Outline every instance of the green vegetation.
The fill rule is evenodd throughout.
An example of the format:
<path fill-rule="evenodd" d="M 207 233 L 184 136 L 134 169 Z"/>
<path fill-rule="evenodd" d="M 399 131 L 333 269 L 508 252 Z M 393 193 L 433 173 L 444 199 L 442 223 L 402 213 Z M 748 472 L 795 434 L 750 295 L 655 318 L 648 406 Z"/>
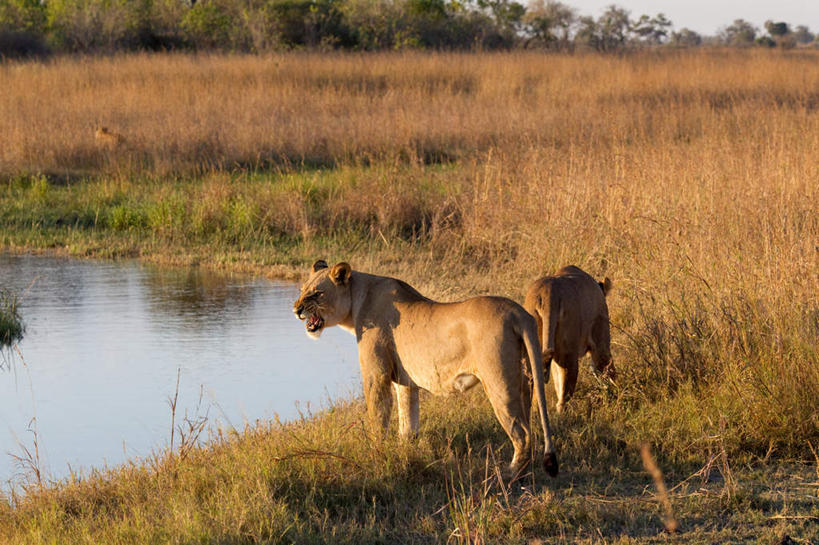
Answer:
<path fill-rule="evenodd" d="M 21 339 L 25 330 L 19 311 L 19 302 L 16 296 L 5 290 L 0 290 L 0 348 L 8 346 Z"/>
<path fill-rule="evenodd" d="M 481 49 L 540 48 L 567 51 L 586 48 L 606 52 L 664 45 L 690 47 L 705 44 L 740 47 L 755 45 L 789 48 L 815 43 L 815 37 L 804 24 L 792 29 L 788 23 L 767 21 L 764 34 L 741 18 L 722 28 L 717 37 L 703 37 L 687 28 L 672 32 L 672 22 L 661 13 L 632 18 L 628 11 L 613 4 L 598 17 L 579 16 L 576 9 L 557 1 L 475 0 L 53 0 L 0 0 L 0 56 L 42 55 L 51 52 L 102 52 L 148 50 L 177 50 L 249 52 L 266 52 L 299 49 L 393 50 L 408 49 Z"/>
<path fill-rule="evenodd" d="M 553 417 L 562 473 L 551 481 L 540 471 L 507 489 L 495 479 L 496 461 L 509 459 L 508 444 L 481 391 L 453 399 L 424 398 L 420 438 L 411 443 L 369 436 L 360 400 L 288 425 L 261 423 L 238 433 L 217 431 L 199 446 L 189 437 L 175 451 L 62 483 L 32 480 L 0 504 L 0 542 L 17 543 L 512 542 L 742 542 L 817 541 L 819 534 L 816 463 L 819 440 L 819 318 L 818 187 L 819 163 L 805 160 L 819 150 L 819 111 L 815 107 L 819 68 L 813 53 L 758 50 L 662 56 L 424 55 L 284 55 L 273 58 L 150 56 L 13 64 L 3 72 L 8 93 L 0 96 L 0 131 L 10 137 L 0 152 L 0 247 L 102 257 L 134 257 L 298 277 L 317 258 L 348 261 L 357 269 L 398 276 L 432 297 L 448 301 L 486 292 L 520 299 L 532 279 L 570 263 L 615 282 L 609 301 L 617 385 L 600 384 L 584 369 L 567 414 Z M 649 444 L 664 475 L 680 536 L 663 535 L 662 509 L 639 458 L 642 444 Z M 125 137 L 123 146 L 95 148 L 92 123 L 102 118 Z M 60 100 L 32 100 L 47 94 L 60 81 Z"/>

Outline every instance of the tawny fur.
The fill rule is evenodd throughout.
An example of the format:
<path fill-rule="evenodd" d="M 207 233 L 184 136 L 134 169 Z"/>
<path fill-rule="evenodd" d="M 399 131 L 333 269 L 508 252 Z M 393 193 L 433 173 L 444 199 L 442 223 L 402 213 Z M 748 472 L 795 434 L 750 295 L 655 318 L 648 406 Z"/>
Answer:
<path fill-rule="evenodd" d="M 121 135 L 111 131 L 106 127 L 98 126 L 95 131 L 95 142 L 99 147 L 113 148 L 117 147 L 125 143 L 125 138 Z"/>
<path fill-rule="evenodd" d="M 588 352 L 592 355 L 593 369 L 598 373 L 604 373 L 613 379 L 614 373 L 610 351 L 610 329 L 608 309 L 605 297 L 612 285 L 609 279 L 599 282 L 576 266 L 567 266 L 552 276 L 541 278 L 532 283 L 528 290 L 524 305 L 527 311 L 535 317 L 543 351 L 543 366 L 546 371 L 547 382 L 551 373 L 557 397 L 557 411 L 561 412 L 575 391 L 578 373 L 578 360 Z"/>
<path fill-rule="evenodd" d="M 419 389 L 439 395 L 446 395 L 467 390 L 481 382 L 501 425 L 513 443 L 514 453 L 509 471 L 517 474 L 531 459 L 530 440 L 531 384 L 523 367 L 529 361 L 545 440 L 545 467 L 551 475 L 557 474 L 557 462 L 552 443 L 545 400 L 543 373 L 535 320 L 517 303 L 501 297 L 478 297 L 455 303 L 439 303 L 425 297 L 403 281 L 352 270 L 347 263 L 339 263 L 330 269 L 324 261 L 317 261 L 294 306 L 296 315 L 305 321 L 308 334 L 317 338 L 324 328 L 337 325 L 354 334 L 357 340 L 364 392 L 370 419 L 376 427 L 387 428 L 391 411 L 393 389 L 397 396 L 400 434 L 415 434 L 419 427 Z"/>

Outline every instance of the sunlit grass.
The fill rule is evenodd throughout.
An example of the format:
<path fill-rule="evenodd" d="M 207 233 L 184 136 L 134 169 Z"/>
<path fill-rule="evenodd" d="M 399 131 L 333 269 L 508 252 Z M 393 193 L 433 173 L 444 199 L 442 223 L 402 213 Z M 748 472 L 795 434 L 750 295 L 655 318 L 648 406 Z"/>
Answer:
<path fill-rule="evenodd" d="M 285 427 L 265 423 L 239 434 L 217 435 L 181 460 L 167 453 L 113 472 L 13 497 L 0 511 L 0 534 L 13 543 L 55 539 L 69 543 L 215 542 L 519 542 L 534 538 L 570 542 L 661 539 L 662 515 L 640 461 L 639 445 L 649 442 L 666 479 L 683 540 L 695 541 L 779 539 L 785 534 L 816 541 L 816 499 L 797 488 L 812 479 L 819 429 L 819 251 L 819 161 L 819 66 L 813 53 L 700 52 L 626 57 L 432 54 L 247 57 L 132 56 L 0 65 L 9 92 L 0 96 L 0 133 L 10 136 L 0 153 L 0 242 L 4 247 L 49 249 L 75 255 L 140 258 L 298 276 L 316 258 L 351 261 L 354 268 L 402 277 L 426 294 L 447 301 L 487 292 L 520 300 L 530 281 L 571 262 L 616 284 L 609 298 L 617 386 L 598 384 L 583 367 L 576 397 L 555 424 L 563 474 L 554 482 L 539 474 L 520 488 L 506 492 L 492 475 L 495 461 L 508 459 L 507 442 L 481 393 L 454 400 L 424 399 L 421 436 L 414 444 L 372 438 L 364 427 L 360 401 Z M 100 151 L 92 139 L 98 121 L 125 135 L 128 145 Z M 48 93 L 56 80 L 64 83 L 60 98 Z"/>

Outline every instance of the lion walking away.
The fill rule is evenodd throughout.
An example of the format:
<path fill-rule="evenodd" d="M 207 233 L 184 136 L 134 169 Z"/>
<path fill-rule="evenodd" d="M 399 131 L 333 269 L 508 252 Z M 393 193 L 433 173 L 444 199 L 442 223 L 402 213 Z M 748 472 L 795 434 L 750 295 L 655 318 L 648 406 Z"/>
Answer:
<path fill-rule="evenodd" d="M 599 282 L 576 266 L 566 266 L 554 275 L 541 278 L 533 282 L 528 289 L 524 305 L 527 311 L 535 317 L 543 351 L 543 364 L 546 374 L 546 382 L 552 376 L 557 397 L 556 411 L 561 412 L 573 394 L 577 383 L 579 359 L 589 351 L 592 357 L 593 368 L 596 373 L 604 373 L 613 379 L 615 374 L 610 351 L 610 327 L 606 296 L 613 285 L 607 277 L 603 282 Z"/>

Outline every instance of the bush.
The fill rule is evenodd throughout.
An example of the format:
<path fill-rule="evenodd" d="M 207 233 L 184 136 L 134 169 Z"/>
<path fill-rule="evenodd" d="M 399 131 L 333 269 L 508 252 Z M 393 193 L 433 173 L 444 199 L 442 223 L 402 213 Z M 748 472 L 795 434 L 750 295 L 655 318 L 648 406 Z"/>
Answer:
<path fill-rule="evenodd" d="M 14 58 L 46 55 L 48 51 L 43 39 L 46 22 L 46 13 L 45 6 L 37 0 L 0 0 L 0 57 L 10 57 Z"/>
<path fill-rule="evenodd" d="M 45 29 L 47 17 L 45 4 L 37 0 L 0 0 L 0 31 L 9 31 L 23 33 L 33 35 L 39 35 L 43 33 Z"/>
<path fill-rule="evenodd" d="M 227 7 L 218 1 L 206 1 L 197 3 L 186 13 L 181 22 L 181 27 L 187 40 L 197 49 L 232 49 L 232 15 Z"/>
<path fill-rule="evenodd" d="M 112 51 L 120 49 L 135 49 L 150 41 L 150 22 L 151 0 L 51 0 L 47 5 L 48 25 L 54 45 L 62 49 L 72 51 Z"/>
<path fill-rule="evenodd" d="M 50 51 L 40 36 L 27 32 L 22 32 L 6 31 L 0 30 L 0 58 L 10 58 L 43 57 L 48 55 Z"/>

